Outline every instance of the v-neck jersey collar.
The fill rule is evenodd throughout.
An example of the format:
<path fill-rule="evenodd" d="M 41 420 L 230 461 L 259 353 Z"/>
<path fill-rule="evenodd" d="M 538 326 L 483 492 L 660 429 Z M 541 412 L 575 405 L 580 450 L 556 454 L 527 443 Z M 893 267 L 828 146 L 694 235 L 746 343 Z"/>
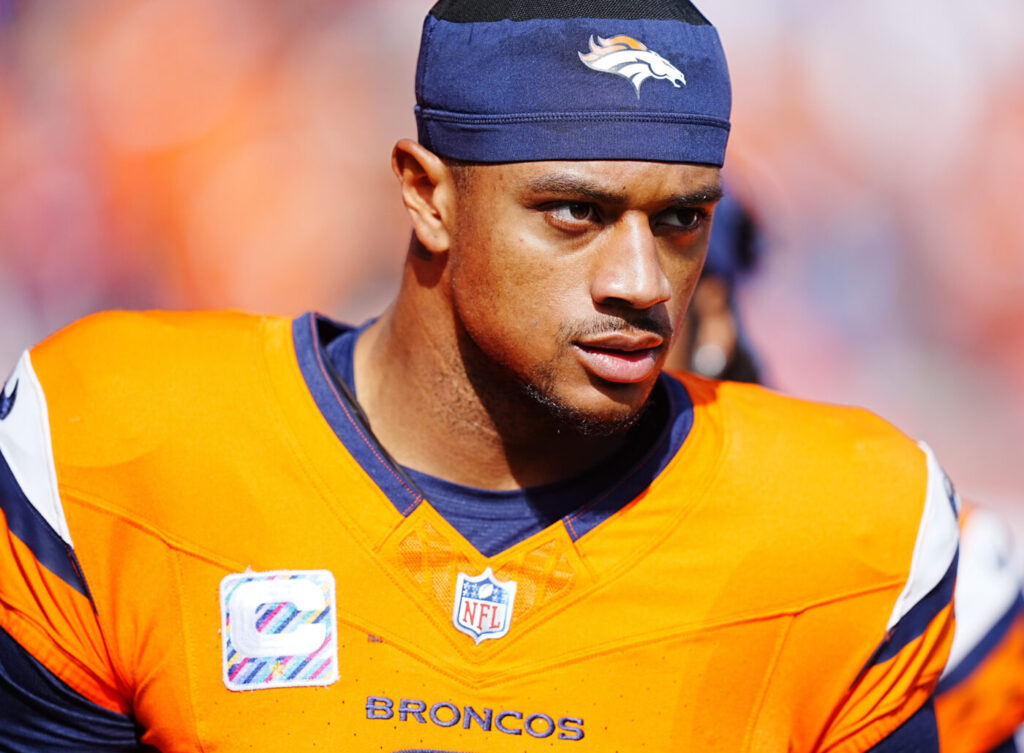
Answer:
<path fill-rule="evenodd" d="M 332 367 L 343 380 L 352 381 L 351 354 L 357 330 L 311 312 L 292 321 L 292 337 L 299 369 L 316 406 L 340 442 L 401 516 L 408 516 L 424 502 L 424 496 L 407 471 L 394 463 L 357 416 L 358 410 L 343 393 L 332 376 Z M 621 454 L 625 460 L 615 463 L 605 463 L 590 473 L 536 490 L 542 493 L 552 492 L 568 494 L 578 499 L 560 519 L 571 539 L 577 541 L 641 495 L 667 467 L 686 442 L 694 426 L 694 404 L 686 388 L 680 381 L 663 374 L 657 386 L 667 406 L 668 417 L 654 441 L 645 448 Z M 327 348 L 330 344 L 346 334 L 351 335 L 344 347 Z M 459 486 L 437 478 L 438 484 L 449 489 Z M 494 492 L 476 489 L 484 496 L 494 496 Z M 426 488 L 437 487 L 432 483 L 426 483 Z"/>

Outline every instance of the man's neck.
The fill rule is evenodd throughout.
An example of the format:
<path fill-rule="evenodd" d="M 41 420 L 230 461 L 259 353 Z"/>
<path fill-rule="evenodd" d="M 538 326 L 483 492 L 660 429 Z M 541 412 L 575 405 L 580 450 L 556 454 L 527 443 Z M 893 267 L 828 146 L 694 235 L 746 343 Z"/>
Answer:
<path fill-rule="evenodd" d="M 510 489 L 541 485 L 569 478 L 599 464 L 622 446 L 625 436 L 599 437 L 585 436 L 556 422 L 548 410 L 513 385 L 494 385 L 494 394 L 483 396 L 468 375 L 454 333 L 435 324 L 444 318 L 431 316 L 419 306 L 405 305 L 400 295 L 397 304 L 364 332 L 355 347 L 354 370 L 359 400 L 379 441 L 401 465 L 456 483 L 486 489 Z"/>

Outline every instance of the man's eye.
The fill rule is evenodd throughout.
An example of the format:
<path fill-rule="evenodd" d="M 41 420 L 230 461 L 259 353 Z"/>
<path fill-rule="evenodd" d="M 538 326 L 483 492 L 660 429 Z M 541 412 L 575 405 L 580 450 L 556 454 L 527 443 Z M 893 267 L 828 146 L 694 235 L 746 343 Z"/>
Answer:
<path fill-rule="evenodd" d="M 593 206 L 585 203 L 569 203 L 554 207 L 550 210 L 555 218 L 568 222 L 582 222 L 594 220 L 596 216 Z"/>
<path fill-rule="evenodd" d="M 698 228 L 707 214 L 702 209 L 680 208 L 674 208 L 665 212 L 657 218 L 659 224 L 665 225 L 684 230 L 694 230 Z"/>

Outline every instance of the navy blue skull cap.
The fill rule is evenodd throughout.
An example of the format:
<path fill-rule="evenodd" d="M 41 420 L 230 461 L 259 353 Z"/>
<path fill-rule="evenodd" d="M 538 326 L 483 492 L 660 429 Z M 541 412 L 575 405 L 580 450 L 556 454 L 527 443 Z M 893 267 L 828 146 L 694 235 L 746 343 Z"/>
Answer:
<path fill-rule="evenodd" d="M 730 127 L 731 89 L 727 64 L 717 31 L 693 5 L 685 0 L 441 0 L 431 10 L 424 23 L 416 79 L 416 116 L 420 143 L 440 156 L 464 161 L 489 163 L 549 160 L 595 160 L 612 159 L 693 163 L 723 166 Z"/>

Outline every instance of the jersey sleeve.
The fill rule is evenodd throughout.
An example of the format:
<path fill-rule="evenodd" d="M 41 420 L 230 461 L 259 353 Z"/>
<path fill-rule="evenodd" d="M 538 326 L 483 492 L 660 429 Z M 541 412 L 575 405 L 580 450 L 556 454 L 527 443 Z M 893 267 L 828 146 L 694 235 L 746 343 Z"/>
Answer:
<path fill-rule="evenodd" d="M 125 692 L 107 652 L 89 587 L 78 561 L 57 482 L 46 398 L 28 353 L 24 353 L 5 386 L 0 401 L 0 731 L 0 750 L 90 749 L 85 743 L 88 730 L 133 729 Z"/>
<path fill-rule="evenodd" d="M 872 750 L 888 750 L 883 741 L 894 735 L 927 704 L 946 663 L 954 632 L 953 598 L 959 557 L 958 501 L 951 484 L 928 447 L 922 445 L 927 464 L 927 481 L 923 509 L 905 586 L 897 597 L 886 625 L 879 627 L 880 642 L 874 653 L 855 679 L 816 747 L 820 751 L 851 753 Z M 936 745 L 911 748 L 916 751 L 939 750 Z"/>
<path fill-rule="evenodd" d="M 1024 721 L 1024 601 L 1020 574 L 1014 561 L 1011 539 L 1006 525 L 994 512 L 968 505 L 961 523 L 962 539 L 961 562 L 957 584 L 955 606 L 957 625 L 949 662 L 937 688 L 935 705 L 943 751 L 953 753 L 987 753 L 1011 738 Z"/>

